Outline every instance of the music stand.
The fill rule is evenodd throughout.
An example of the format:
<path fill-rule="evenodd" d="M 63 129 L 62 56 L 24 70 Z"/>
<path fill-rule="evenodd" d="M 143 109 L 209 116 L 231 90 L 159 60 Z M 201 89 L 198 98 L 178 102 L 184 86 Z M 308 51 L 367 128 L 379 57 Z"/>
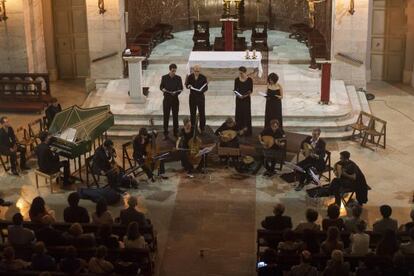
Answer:
<path fill-rule="evenodd" d="M 206 162 L 207 154 L 211 152 L 216 146 L 215 143 L 214 145 L 201 149 L 196 156 L 201 156 L 203 159 L 203 173 L 205 174 L 207 173 L 206 166 Z M 210 176 L 210 181 L 211 179 L 211 174 Z"/>

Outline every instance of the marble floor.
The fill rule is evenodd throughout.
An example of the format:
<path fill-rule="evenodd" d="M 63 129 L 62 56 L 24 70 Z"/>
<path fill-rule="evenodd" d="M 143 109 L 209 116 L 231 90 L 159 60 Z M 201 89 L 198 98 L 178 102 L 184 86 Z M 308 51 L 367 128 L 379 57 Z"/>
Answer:
<path fill-rule="evenodd" d="M 129 191 L 129 196 L 137 196 L 139 203 L 139 207 L 152 221 L 158 234 L 159 246 L 157 258 L 157 275 L 255 275 L 255 231 L 263 217 L 271 213 L 273 204 L 280 202 L 286 204 L 286 214 L 292 217 L 293 223 L 297 224 L 304 219 L 304 210 L 311 206 L 318 209 L 321 215 L 319 220 L 326 215 L 326 207 L 333 199 L 322 200 L 319 205 L 305 197 L 305 192 L 295 192 L 292 187 L 277 176 L 270 179 L 262 176 L 262 170 L 257 176 L 241 176 L 231 169 L 210 169 L 209 175 L 197 175 L 194 180 L 186 179 L 181 171 L 179 162 L 167 164 L 167 173 L 170 179 L 149 184 L 140 178 L 140 189 Z M 357 142 L 335 140 L 329 141 L 328 146 L 332 153 L 333 163 L 338 159 L 339 151 L 346 150 L 351 151 L 351 158 L 358 163 L 365 174 L 372 189 L 369 193 L 369 202 L 364 208 L 363 216 L 368 222 L 369 226 L 380 217 L 378 207 L 382 204 L 390 204 L 393 208 L 393 216 L 402 223 L 409 221 L 409 211 L 413 208 L 414 176 L 410 173 L 414 168 L 414 111 L 412 107 L 414 92 L 412 88 L 391 85 L 382 81 L 368 84 L 368 90 L 376 96 L 375 100 L 369 102 L 372 113 L 387 121 L 387 149 L 374 151 L 360 147 Z M 36 196 L 40 195 L 44 197 L 50 209 L 54 210 L 58 220 L 62 220 L 66 199 L 70 191 L 57 189 L 57 193 L 51 194 L 47 187 L 35 188 L 34 174 L 32 170 L 18 177 L 8 175 L 0 168 L 0 196 L 15 203 L 10 207 L 0 207 L 0 217 L 10 219 L 13 214 L 20 210 L 26 218 L 30 202 Z M 52 91 L 65 108 L 73 104 L 81 104 L 87 95 L 81 82 L 53 82 Z M 30 115 L 7 114 L 14 126 L 22 125 L 40 115 Z M 94 203 L 82 199 L 81 204 L 93 213 Z M 114 215 L 118 214 L 124 203 L 109 207 Z M 36 160 L 32 159 L 28 161 L 31 167 L 36 167 Z M 116 144 L 119 151 L 119 145 L 125 140 L 117 139 Z M 347 210 L 342 208 L 342 215 L 347 216 Z M 200 250 L 204 251 L 204 257 L 200 257 Z"/>

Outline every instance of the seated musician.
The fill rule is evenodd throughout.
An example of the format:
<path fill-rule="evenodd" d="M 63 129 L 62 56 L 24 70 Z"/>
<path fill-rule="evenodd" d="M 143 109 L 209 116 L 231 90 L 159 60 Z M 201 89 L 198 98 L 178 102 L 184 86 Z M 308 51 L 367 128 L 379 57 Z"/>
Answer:
<path fill-rule="evenodd" d="M 116 152 L 114 148 L 113 140 L 105 140 L 103 144 L 96 149 L 93 157 L 92 164 L 92 169 L 94 174 L 107 176 L 109 185 L 115 189 L 118 185 L 119 169 L 115 161 L 116 156 Z"/>
<path fill-rule="evenodd" d="M 42 131 L 39 136 L 41 143 L 37 147 L 35 151 L 37 157 L 39 169 L 42 172 L 48 174 L 53 174 L 57 172 L 63 167 L 63 185 L 68 185 L 72 183 L 69 181 L 70 173 L 70 165 L 68 160 L 60 161 L 59 159 L 59 155 L 52 151 L 50 147 L 50 144 L 52 137 L 47 131 Z"/>
<path fill-rule="evenodd" d="M 53 98 L 51 104 L 46 108 L 45 113 L 47 120 L 48 128 L 49 128 L 56 114 L 62 111 L 61 105 L 58 103 L 56 98 Z"/>
<path fill-rule="evenodd" d="M 224 123 L 215 131 L 215 135 L 220 137 L 220 147 L 240 148 L 239 147 L 239 138 L 238 136 L 244 131 L 239 131 L 239 128 L 236 123 L 232 117 L 228 117 Z M 229 138 L 225 136 L 223 132 L 227 132 L 225 131 L 234 131 L 236 134 L 233 139 L 229 140 Z M 220 156 L 220 160 L 226 162 L 227 162 L 228 157 L 226 156 Z"/>
<path fill-rule="evenodd" d="M 283 141 L 283 138 L 285 138 L 285 134 L 283 130 L 280 126 L 279 122 L 276 118 L 270 121 L 270 126 L 264 129 L 259 136 L 259 141 L 265 147 L 264 154 L 265 154 L 264 161 L 264 165 L 266 169 L 265 176 L 270 176 L 274 175 L 274 173 L 276 162 L 276 151 L 279 151 L 285 147 L 286 141 Z M 272 140 L 271 145 L 268 145 L 266 139 L 270 137 Z"/>
<path fill-rule="evenodd" d="M 149 179 L 153 182 L 155 182 L 153 172 L 153 168 L 154 164 L 152 164 L 150 168 L 145 164 L 147 153 L 147 146 L 151 143 L 151 139 L 155 139 L 157 137 L 154 135 L 149 135 L 149 134 L 146 128 L 140 128 L 138 135 L 134 137 L 133 144 L 133 157 L 135 161 L 139 164 Z M 161 159 L 159 167 L 158 175 L 165 179 L 164 173 L 165 173 L 164 163 Z"/>
<path fill-rule="evenodd" d="M 195 171 L 193 165 L 190 161 L 190 150 L 189 152 L 190 147 L 189 142 L 194 136 L 194 130 L 196 133 L 195 137 L 197 137 L 198 131 L 193 129 L 191 121 L 188 117 L 183 120 L 184 126 L 180 131 L 176 146 L 177 149 L 180 150 L 180 155 L 181 163 L 187 174 L 189 178 L 195 177 L 191 174 Z M 201 158 L 196 169 L 199 173 L 206 164 L 204 164 L 204 158 Z"/>
<path fill-rule="evenodd" d="M 5 155 L 10 157 L 10 162 L 11 170 L 14 175 L 19 175 L 16 168 L 17 164 L 17 153 L 20 152 L 20 166 L 21 170 L 26 170 L 31 169 L 26 166 L 26 149 L 22 146 L 17 143 L 16 137 L 14 131 L 9 122 L 8 117 L 0 117 L 0 154 Z"/>
<path fill-rule="evenodd" d="M 350 153 L 347 151 L 341 151 L 340 154 L 340 160 L 334 166 L 334 170 L 336 177 L 332 181 L 329 187 L 330 193 L 335 196 L 335 203 L 339 206 L 341 206 L 341 190 L 351 191 L 355 192 L 357 201 L 361 206 L 368 201 L 367 195 L 369 187 L 368 186 L 364 175 L 358 166 L 354 162 L 350 160 Z"/>
<path fill-rule="evenodd" d="M 315 168 L 318 173 L 323 172 L 325 165 L 326 144 L 324 140 L 320 137 L 321 131 L 318 127 L 312 130 L 312 136 L 308 136 L 302 141 L 301 146 L 301 151 L 306 158 L 296 164 L 303 169 L 305 173 L 298 173 L 299 181 L 299 185 L 294 190 L 298 191 L 302 190 L 305 185 L 306 181 L 310 180 L 309 176 L 306 172 L 311 168 Z"/>

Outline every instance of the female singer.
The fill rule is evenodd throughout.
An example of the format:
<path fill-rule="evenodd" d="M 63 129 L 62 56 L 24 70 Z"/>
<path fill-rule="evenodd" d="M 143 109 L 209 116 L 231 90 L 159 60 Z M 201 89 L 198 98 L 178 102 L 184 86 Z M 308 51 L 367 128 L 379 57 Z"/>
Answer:
<path fill-rule="evenodd" d="M 241 95 L 236 95 L 236 105 L 235 116 L 236 124 L 241 128 L 239 129 L 247 128 L 246 135 L 249 136 L 252 134 L 251 106 L 251 101 L 250 96 L 253 91 L 253 81 L 247 74 L 247 69 L 243 66 L 239 68 L 239 77 L 235 79 L 234 86 L 234 91 L 239 93 Z"/>
<path fill-rule="evenodd" d="M 280 127 L 283 128 L 282 111 L 283 88 L 278 82 L 279 78 L 277 74 L 272 73 L 268 75 L 267 95 L 266 99 L 265 118 L 265 128 L 270 126 L 270 122 L 272 119 L 276 119 L 280 122 Z"/>

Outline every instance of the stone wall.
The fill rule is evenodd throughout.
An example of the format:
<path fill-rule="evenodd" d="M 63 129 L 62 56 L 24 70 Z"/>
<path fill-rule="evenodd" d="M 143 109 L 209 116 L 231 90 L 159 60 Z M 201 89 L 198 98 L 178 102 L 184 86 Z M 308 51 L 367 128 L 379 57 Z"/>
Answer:
<path fill-rule="evenodd" d="M 86 0 L 87 12 L 88 37 L 89 43 L 89 55 L 91 60 L 90 71 L 90 78 L 94 80 L 111 79 L 121 78 L 123 70 L 122 56 L 122 52 L 125 48 L 124 11 L 124 0 L 105 0 L 105 6 L 106 12 L 103 14 L 99 14 L 99 12 L 96 0 Z M 109 54 L 117 51 L 117 55 L 94 63 L 92 63 L 92 60 Z"/>
<path fill-rule="evenodd" d="M 335 0 L 332 46 L 332 52 L 331 54 L 335 60 L 335 62 L 332 67 L 332 78 L 344 80 L 346 84 L 352 84 L 357 88 L 366 87 L 367 49 L 368 38 L 369 2 L 368 0 L 361 0 L 355 1 L 355 12 L 353 16 L 348 12 L 349 8 L 349 0 Z M 345 62 L 340 59 L 335 59 L 335 55 L 339 52 L 350 56 L 363 62 L 364 64 L 360 66 L 356 66 Z"/>

